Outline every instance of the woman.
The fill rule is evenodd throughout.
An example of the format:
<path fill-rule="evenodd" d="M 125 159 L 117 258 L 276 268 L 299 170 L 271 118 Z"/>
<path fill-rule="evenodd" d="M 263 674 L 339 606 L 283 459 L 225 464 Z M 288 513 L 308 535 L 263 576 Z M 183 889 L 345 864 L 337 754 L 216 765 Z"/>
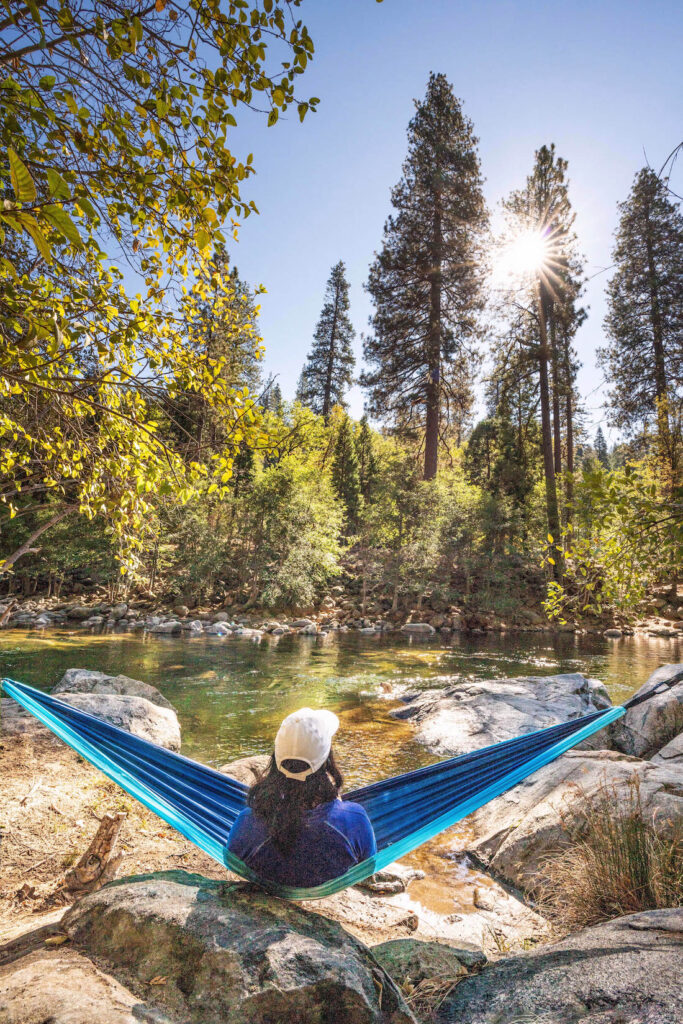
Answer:
<path fill-rule="evenodd" d="M 331 711 L 303 708 L 284 719 L 276 736 L 273 755 L 267 772 L 249 791 L 246 807 L 237 818 L 228 837 L 228 848 L 264 880 L 295 887 L 312 887 L 342 875 L 351 867 L 376 853 L 375 836 L 366 812 L 359 804 L 341 800 L 339 796 L 343 781 L 335 762 L 331 747 L 332 738 L 339 727 L 339 720 Z"/>

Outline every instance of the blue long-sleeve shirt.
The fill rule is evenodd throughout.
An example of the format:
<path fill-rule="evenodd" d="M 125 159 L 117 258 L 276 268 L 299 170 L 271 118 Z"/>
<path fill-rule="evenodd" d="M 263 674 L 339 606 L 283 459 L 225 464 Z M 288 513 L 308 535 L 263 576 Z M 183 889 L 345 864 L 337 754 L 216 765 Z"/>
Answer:
<path fill-rule="evenodd" d="M 261 878 L 283 885 L 298 887 L 312 887 L 342 875 L 352 866 L 374 855 L 377 849 L 373 828 L 362 805 L 338 799 L 318 806 L 306 812 L 301 830 L 291 851 L 286 854 L 280 851 L 269 835 L 264 821 L 248 807 L 240 813 L 232 827 L 228 839 L 228 849 L 256 872 Z"/>

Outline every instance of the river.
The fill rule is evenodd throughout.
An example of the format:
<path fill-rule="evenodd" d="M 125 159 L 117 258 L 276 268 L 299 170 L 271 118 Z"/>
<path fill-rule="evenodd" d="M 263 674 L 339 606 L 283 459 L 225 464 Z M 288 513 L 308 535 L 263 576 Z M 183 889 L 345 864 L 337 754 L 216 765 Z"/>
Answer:
<path fill-rule="evenodd" d="M 409 640 L 392 635 L 369 637 L 353 633 L 331 635 L 324 639 L 290 636 L 262 640 L 147 636 L 127 633 L 90 634 L 74 630 L 35 632 L 10 630 L 0 633 L 0 673 L 48 691 L 71 666 L 131 676 L 157 686 L 178 710 L 185 754 L 215 766 L 248 754 L 269 752 L 278 723 L 288 712 L 305 705 L 329 707 L 340 715 L 342 725 L 336 744 L 348 785 L 358 785 L 428 763 L 432 756 L 413 740 L 412 727 L 391 717 L 392 695 L 469 680 L 579 671 L 604 681 L 615 703 L 629 697 L 660 664 L 681 660 L 682 640 L 628 637 L 615 641 L 595 637 L 530 633 L 479 636 L 457 635 L 450 639 Z"/>

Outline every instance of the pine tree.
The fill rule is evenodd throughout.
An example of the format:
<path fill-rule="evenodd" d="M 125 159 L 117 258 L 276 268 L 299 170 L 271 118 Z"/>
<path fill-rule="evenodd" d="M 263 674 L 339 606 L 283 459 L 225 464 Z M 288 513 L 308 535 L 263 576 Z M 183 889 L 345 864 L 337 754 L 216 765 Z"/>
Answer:
<path fill-rule="evenodd" d="M 361 418 L 359 430 L 355 433 L 355 443 L 358 462 L 361 493 L 365 501 L 370 500 L 377 477 L 379 467 L 371 430 L 368 423 L 367 414 Z"/>
<path fill-rule="evenodd" d="M 660 459 L 668 468 L 672 483 L 676 483 L 682 463 L 681 418 L 683 411 L 683 216 L 679 205 L 672 200 L 665 183 L 648 167 L 637 175 L 628 199 L 619 206 L 621 215 L 613 255 L 616 271 L 608 286 L 608 313 L 605 323 L 609 344 L 598 352 L 611 386 L 609 396 L 613 423 L 632 435 L 653 422 L 656 429 Z"/>
<path fill-rule="evenodd" d="M 417 428 L 424 433 L 424 477 L 429 480 L 437 475 L 439 442 L 449 424 L 466 422 L 473 404 L 472 382 L 478 361 L 476 349 L 481 298 L 481 239 L 487 222 L 476 140 L 471 121 L 465 116 L 444 74 L 431 74 L 425 99 L 416 103 L 416 112 L 408 127 L 408 152 L 401 179 L 391 194 L 394 211 L 385 224 L 382 248 L 371 267 L 367 286 L 376 308 L 371 320 L 372 334 L 364 340 L 364 355 L 370 367 L 360 380 L 369 390 L 369 412 L 404 431 Z"/>
<path fill-rule="evenodd" d="M 555 146 L 543 146 L 536 152 L 534 168 L 523 189 L 514 192 L 503 204 L 515 234 L 531 232 L 545 240 L 545 262 L 530 276 L 528 302 L 536 336 L 535 357 L 538 373 L 541 420 L 541 432 L 546 498 L 546 509 L 549 532 L 556 540 L 560 534 L 560 519 L 556 478 L 562 469 L 561 398 L 566 400 L 565 418 L 568 430 L 572 430 L 572 403 L 576 365 L 571 340 L 585 314 L 575 306 L 581 290 L 581 262 L 575 250 L 574 219 L 568 192 L 567 162 L 555 154 Z M 569 448 L 573 469 L 573 437 Z"/>
<path fill-rule="evenodd" d="M 355 442 L 353 429 L 350 418 L 345 415 L 340 423 L 333 451 L 332 466 L 332 480 L 335 491 L 344 504 L 347 512 L 347 518 L 349 527 L 353 528 L 357 521 L 361 505 L 361 484 L 358 455 Z"/>
<path fill-rule="evenodd" d="M 599 462 L 602 467 L 609 470 L 610 465 L 609 453 L 607 443 L 602 429 L 599 425 L 598 427 L 595 438 L 594 446 L 595 454 Z"/>
<path fill-rule="evenodd" d="M 264 390 L 265 392 L 263 397 L 262 406 L 264 410 L 273 412 L 277 415 L 281 415 L 282 412 L 283 400 L 281 388 L 275 378 L 271 377 L 268 381 Z"/>
<path fill-rule="evenodd" d="M 301 374 L 297 390 L 297 399 L 327 420 L 334 404 L 345 406 L 345 393 L 352 384 L 355 361 L 352 349 L 355 332 L 349 316 L 349 286 L 344 263 L 340 260 L 332 269 L 327 283 L 324 303 L 314 336 L 314 343 Z"/>

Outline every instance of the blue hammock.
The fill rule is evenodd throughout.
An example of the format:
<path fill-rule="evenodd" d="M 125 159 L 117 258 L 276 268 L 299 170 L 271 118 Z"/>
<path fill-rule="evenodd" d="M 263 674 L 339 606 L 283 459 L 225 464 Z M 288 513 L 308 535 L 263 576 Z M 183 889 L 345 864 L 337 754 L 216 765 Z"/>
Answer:
<path fill-rule="evenodd" d="M 341 876 L 311 888 L 280 886 L 262 879 L 226 848 L 228 834 L 238 814 L 245 807 L 248 787 L 224 774 L 143 739 L 24 684 L 4 678 L 4 690 L 83 757 L 225 867 L 283 898 L 300 900 L 322 898 L 357 883 L 401 857 L 503 793 L 586 738 L 623 716 L 627 708 L 660 691 L 660 687 L 629 702 L 515 738 L 345 793 L 344 797 L 363 805 L 374 827 L 378 850 L 374 856 L 354 866 Z"/>

